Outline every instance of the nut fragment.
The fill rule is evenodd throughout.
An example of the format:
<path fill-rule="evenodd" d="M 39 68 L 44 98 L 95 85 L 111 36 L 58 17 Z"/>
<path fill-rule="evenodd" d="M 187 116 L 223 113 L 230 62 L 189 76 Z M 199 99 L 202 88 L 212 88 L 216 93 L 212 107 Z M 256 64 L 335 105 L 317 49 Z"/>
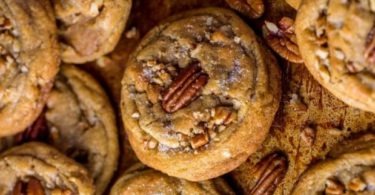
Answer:
<path fill-rule="evenodd" d="M 34 178 L 30 178 L 28 182 L 25 182 L 18 180 L 13 190 L 12 194 L 15 195 L 26 195 L 24 194 L 31 195 L 44 195 L 44 189 L 40 182 L 36 179 Z"/>
<path fill-rule="evenodd" d="M 371 31 L 369 33 L 367 37 L 366 43 L 366 47 L 364 55 L 367 62 L 371 64 L 375 64 L 375 27 L 373 27 Z"/>
<path fill-rule="evenodd" d="M 0 32 L 6 30 L 10 30 L 12 27 L 11 22 L 8 18 L 1 16 L 0 17 Z"/>
<path fill-rule="evenodd" d="M 232 8 L 247 16 L 251 18 L 259 18 L 264 12 L 264 5 L 263 0 L 226 0 L 227 4 Z"/>
<path fill-rule="evenodd" d="M 262 28 L 263 36 L 265 39 L 267 44 L 276 52 L 282 57 L 291 62 L 296 63 L 303 63 L 297 44 L 296 37 L 294 30 L 294 22 L 291 18 L 283 17 L 278 23 L 277 25 L 271 22 L 266 21 Z"/>
<path fill-rule="evenodd" d="M 279 153 L 274 153 L 267 156 L 255 165 L 254 170 L 252 173 L 256 180 L 255 186 L 250 190 L 250 194 L 254 195 L 273 194 L 273 193 L 284 177 L 288 167 L 287 160 L 285 156 Z"/>
<path fill-rule="evenodd" d="M 226 125 L 230 123 L 236 119 L 237 117 L 236 113 L 231 110 L 230 108 L 226 107 L 216 107 L 214 113 L 213 117 L 214 123 L 215 125 L 219 125 L 223 124 Z"/>
<path fill-rule="evenodd" d="M 208 75 L 204 73 L 202 69 L 200 68 L 198 63 L 193 63 L 183 70 L 172 83 L 165 93 L 162 98 L 162 107 L 166 112 L 171 113 L 176 111 L 186 106 L 196 99 L 200 94 L 202 89 L 207 83 L 208 79 Z"/>
<path fill-rule="evenodd" d="M 348 187 L 351 190 L 355 192 L 359 192 L 364 190 L 366 187 L 366 183 L 359 177 L 357 177 L 353 179 L 349 182 Z"/>
<path fill-rule="evenodd" d="M 45 117 L 45 113 L 43 112 L 32 125 L 28 127 L 25 131 L 20 133 L 15 136 L 15 141 L 18 145 L 19 144 L 32 141 L 48 141 L 49 135 L 50 134 L 49 131 L 47 124 L 46 118 Z"/>
<path fill-rule="evenodd" d="M 344 194 L 345 188 L 345 186 L 339 181 L 335 179 L 329 178 L 326 182 L 325 194 L 330 195 L 340 195 Z"/>
<path fill-rule="evenodd" d="M 194 136 L 191 140 L 191 145 L 193 149 L 196 149 L 202 146 L 203 146 L 209 142 L 209 137 L 207 133 L 202 133 L 204 134 L 199 134 Z"/>
<path fill-rule="evenodd" d="M 302 131 L 301 133 L 301 137 L 302 141 L 304 141 L 308 146 L 312 146 L 314 142 L 316 134 L 315 130 L 313 128 L 309 127 L 305 127 Z"/>

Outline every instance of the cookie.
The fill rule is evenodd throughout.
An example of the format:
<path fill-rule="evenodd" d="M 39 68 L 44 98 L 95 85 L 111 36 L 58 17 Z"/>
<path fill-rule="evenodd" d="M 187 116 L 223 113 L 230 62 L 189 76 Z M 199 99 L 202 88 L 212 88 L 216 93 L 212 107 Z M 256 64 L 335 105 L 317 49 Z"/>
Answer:
<path fill-rule="evenodd" d="M 375 125 L 375 114 L 367 112 L 348 106 L 334 96 L 317 82 L 311 75 L 303 64 L 289 64 L 284 67 L 283 82 L 284 84 L 282 102 L 267 139 L 263 143 L 261 148 L 247 159 L 243 164 L 229 174 L 234 184 L 237 184 L 239 190 L 243 190 L 245 194 L 250 194 L 263 185 L 272 185 L 277 186 L 272 194 L 279 195 L 290 194 L 299 177 L 313 164 L 318 161 L 326 159 L 328 154 L 334 151 L 340 152 L 341 150 L 346 151 L 345 144 L 341 144 L 341 147 L 334 147 L 339 143 L 354 134 L 359 134 L 371 130 Z M 259 167 L 269 167 L 268 170 L 278 170 L 270 172 L 275 175 L 270 174 Z M 270 159 L 276 163 L 266 166 Z M 271 180 L 275 178 L 274 182 L 266 182 Z M 348 145 L 348 148 L 355 148 L 355 147 Z M 272 189 L 271 186 L 265 189 Z"/>
<path fill-rule="evenodd" d="M 30 141 L 42 141 L 51 145 L 83 165 L 87 168 L 94 179 L 97 194 L 102 194 L 110 181 L 115 170 L 116 170 L 119 156 L 119 148 L 117 130 L 114 112 L 105 92 L 93 77 L 87 73 L 71 65 L 63 65 L 52 90 L 47 100 L 47 104 L 45 110 L 40 116 L 37 121 L 24 132 L 15 136 L 13 144 L 17 144 Z"/>
<path fill-rule="evenodd" d="M 350 148 L 346 147 L 347 150 L 337 156 L 318 163 L 306 171 L 299 180 L 292 194 L 315 194 L 319 193 L 332 194 L 375 194 L 375 171 L 374 167 L 375 161 L 375 151 L 374 146 L 375 136 L 370 134 L 371 135 L 365 135 L 358 140 L 354 140 L 354 145 L 349 142 L 345 142 L 336 147 L 341 148 L 347 145 L 353 146 Z"/>
<path fill-rule="evenodd" d="M 374 24 L 375 20 L 375 3 L 371 0 L 352 1 L 332 0 L 304 0 L 301 5 L 297 15 L 296 24 L 296 29 L 297 41 L 303 58 L 307 67 L 316 80 L 337 97 L 349 105 L 371 112 L 375 112 L 375 93 L 374 89 L 375 77 L 375 28 Z"/>
<path fill-rule="evenodd" d="M 56 150 L 46 145 L 39 143 L 29 143 L 18 147 L 13 148 L 0 155 L 0 169 L 2 170 L 0 174 L 0 194 L 81 194 L 93 195 L 95 190 L 90 177 L 86 169 Z"/>
<path fill-rule="evenodd" d="M 181 179 L 170 177 L 162 173 L 152 169 L 150 169 L 140 164 L 137 164 L 132 167 L 121 176 L 116 182 L 112 188 L 110 193 L 111 195 L 126 194 L 138 195 L 151 194 L 185 194 L 208 195 L 234 195 L 234 193 L 222 178 L 218 178 L 211 180 L 199 182 L 191 182 Z"/>
<path fill-rule="evenodd" d="M 129 58 L 122 83 L 122 99 L 121 103 L 122 117 L 130 143 L 139 159 L 145 164 L 170 175 L 193 181 L 206 180 L 229 172 L 245 161 L 248 156 L 256 151 L 265 138 L 279 104 L 280 94 L 280 73 L 274 57 L 259 42 L 253 31 L 232 12 L 218 8 L 208 8 L 188 12 L 172 17 L 149 32 Z"/>
<path fill-rule="evenodd" d="M 0 137 L 12 135 L 23 130 L 35 120 L 41 111 L 45 103 L 47 95 L 50 90 L 59 66 L 59 54 L 57 41 L 56 37 L 57 33 L 52 9 L 48 0 L 29 0 L 25 1 L 1 0 L 0 3 L 0 109 Z"/>
<path fill-rule="evenodd" d="M 62 60 L 67 63 L 83 63 L 94 60 L 112 51 L 119 40 L 124 29 L 130 13 L 132 2 L 131 0 L 54 0 L 52 1 L 54 8 L 58 26 L 61 49 Z"/>

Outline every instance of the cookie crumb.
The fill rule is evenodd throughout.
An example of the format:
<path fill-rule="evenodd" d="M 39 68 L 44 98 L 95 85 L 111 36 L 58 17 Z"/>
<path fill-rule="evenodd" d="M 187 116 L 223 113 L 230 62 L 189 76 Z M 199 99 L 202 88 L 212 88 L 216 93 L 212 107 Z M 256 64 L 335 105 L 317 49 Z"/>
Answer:
<path fill-rule="evenodd" d="M 231 155 L 230 151 L 226 150 L 225 149 L 222 153 L 223 157 L 230 158 L 231 156 Z"/>
<path fill-rule="evenodd" d="M 238 44 L 242 41 L 241 40 L 240 37 L 236 36 L 234 38 L 234 42 Z"/>
<path fill-rule="evenodd" d="M 138 112 L 136 112 L 132 114 L 131 117 L 135 119 L 139 119 L 140 115 Z"/>
<path fill-rule="evenodd" d="M 126 37 L 126 38 L 130 39 L 135 38 L 138 32 L 136 28 L 137 27 L 133 27 L 128 31 L 127 31 L 125 35 Z"/>

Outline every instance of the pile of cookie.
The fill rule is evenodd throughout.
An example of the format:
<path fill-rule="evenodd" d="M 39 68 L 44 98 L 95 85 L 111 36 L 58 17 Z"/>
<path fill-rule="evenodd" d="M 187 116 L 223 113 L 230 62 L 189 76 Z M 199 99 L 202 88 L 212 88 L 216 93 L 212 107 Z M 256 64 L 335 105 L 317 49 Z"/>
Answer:
<path fill-rule="evenodd" d="M 185 0 L 0 0 L 0 194 L 74 195 L 79 194 L 255 194 L 375 194 L 375 94 L 375 41 L 375 0 Z"/>

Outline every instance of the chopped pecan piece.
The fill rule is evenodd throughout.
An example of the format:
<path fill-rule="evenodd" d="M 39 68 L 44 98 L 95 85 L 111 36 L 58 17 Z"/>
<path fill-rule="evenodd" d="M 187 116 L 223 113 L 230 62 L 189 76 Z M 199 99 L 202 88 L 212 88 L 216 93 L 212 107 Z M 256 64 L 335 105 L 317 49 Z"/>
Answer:
<path fill-rule="evenodd" d="M 30 178 L 28 182 L 18 181 L 17 182 L 13 190 L 12 194 L 15 195 L 45 195 L 43 186 L 41 184 L 38 180 L 34 178 Z"/>
<path fill-rule="evenodd" d="M 340 195 L 344 194 L 345 188 L 345 186 L 339 181 L 335 179 L 330 179 L 332 178 L 328 179 L 327 178 L 326 185 L 325 194 L 330 195 Z"/>
<path fill-rule="evenodd" d="M 232 122 L 237 118 L 237 114 L 230 109 L 231 108 L 225 107 L 219 107 L 215 108 L 213 119 L 215 125 L 222 125 L 222 124 L 226 125 Z"/>
<path fill-rule="evenodd" d="M 49 130 L 47 124 L 47 123 L 44 112 L 42 112 L 35 122 L 24 131 L 20 133 L 15 136 L 15 141 L 18 145 L 19 144 L 32 141 L 48 141 L 49 135 Z"/>
<path fill-rule="evenodd" d="M 312 146 L 314 142 L 316 136 L 316 132 L 313 128 L 309 127 L 305 127 L 302 131 L 301 133 L 301 137 L 302 141 L 304 141 L 308 146 Z"/>
<path fill-rule="evenodd" d="M 209 137 L 207 133 L 202 133 L 204 134 L 199 134 L 194 136 L 191 140 L 191 145 L 193 149 L 196 149 L 202 146 L 203 146 L 209 142 Z"/>
<path fill-rule="evenodd" d="M 0 32 L 6 30 L 10 30 L 12 27 L 11 21 L 7 18 L 0 16 Z"/>
<path fill-rule="evenodd" d="M 366 47 L 364 55 L 368 63 L 375 64 L 375 27 L 373 27 L 371 31 L 369 33 L 367 37 L 366 43 Z"/>
<path fill-rule="evenodd" d="M 266 21 L 262 28 L 263 34 L 264 39 L 265 39 L 267 44 L 277 53 L 282 57 L 291 62 L 296 63 L 303 63 L 297 44 L 296 37 L 294 30 L 294 22 L 291 18 L 283 17 L 278 23 L 277 25 L 271 22 Z"/>
<path fill-rule="evenodd" d="M 198 63 L 193 63 L 183 70 L 172 83 L 171 85 L 164 94 L 162 98 L 162 107 L 166 112 L 171 113 L 176 111 L 186 106 L 195 100 L 199 96 L 201 92 L 203 87 L 207 84 L 208 79 L 208 75 L 204 73 L 202 69 L 200 68 Z"/>
<path fill-rule="evenodd" d="M 349 182 L 348 187 L 351 190 L 355 192 L 363 191 L 367 186 L 365 182 L 359 177 L 357 177 L 353 179 Z"/>
<path fill-rule="evenodd" d="M 226 0 L 227 4 L 232 8 L 247 16 L 251 18 L 259 18 L 264 12 L 265 7 L 263 1 L 264 0 Z"/>
<path fill-rule="evenodd" d="M 273 194 L 273 193 L 284 177 L 286 173 L 288 167 L 287 162 L 287 158 L 283 155 L 279 153 L 272 153 L 264 158 L 259 162 L 255 165 L 254 169 L 253 174 L 256 180 L 254 187 L 250 190 L 250 194 L 254 195 Z"/>

